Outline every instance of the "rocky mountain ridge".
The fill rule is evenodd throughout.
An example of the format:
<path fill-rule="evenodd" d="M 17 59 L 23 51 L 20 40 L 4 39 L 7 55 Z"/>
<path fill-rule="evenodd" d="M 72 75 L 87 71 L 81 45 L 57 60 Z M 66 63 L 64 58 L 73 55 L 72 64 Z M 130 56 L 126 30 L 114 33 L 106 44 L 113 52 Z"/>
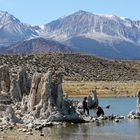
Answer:
<path fill-rule="evenodd" d="M 9 46 L 9 45 L 14 43 L 17 42 L 32 38 L 38 35 L 37 34 L 32 28 L 31 25 L 24 24 L 20 22 L 20 20 L 16 18 L 12 15 L 7 12 L 0 11 L 0 46 Z"/>
<path fill-rule="evenodd" d="M 51 40 L 47 40 L 43 38 L 33 38 L 35 39 L 25 40 L 25 41 L 14 44 L 8 47 L 2 48 L 0 48 L 0 54 L 27 54 L 37 53 L 46 52 L 71 52 L 72 50 L 66 46 L 56 41 Z"/>
<path fill-rule="evenodd" d="M 0 48 L 4 47 L 9 46 L 18 42 L 28 40 L 35 38 L 40 37 L 57 41 L 66 45 L 70 47 L 72 50 L 84 53 L 111 58 L 116 58 L 116 59 L 120 58 L 125 59 L 140 59 L 140 21 L 134 21 L 130 19 L 126 18 L 122 18 L 114 15 L 101 15 L 93 14 L 89 12 L 83 11 L 79 11 L 74 13 L 67 16 L 62 17 L 56 20 L 41 26 L 33 26 L 21 23 L 18 19 L 6 12 L 0 11 Z"/>
<path fill-rule="evenodd" d="M 65 40 L 75 36 L 83 36 L 94 39 L 102 39 L 106 38 L 110 39 L 123 39 L 131 41 L 138 42 L 140 41 L 140 38 L 139 21 L 133 21 L 129 19 L 125 18 L 124 19 L 114 15 L 97 15 L 84 11 L 79 11 L 77 12 L 62 18 L 60 18 L 45 25 L 44 30 L 46 31 L 44 31 L 46 35 L 47 36 L 55 38 L 59 40 Z M 59 34 L 59 36 L 56 35 Z"/>

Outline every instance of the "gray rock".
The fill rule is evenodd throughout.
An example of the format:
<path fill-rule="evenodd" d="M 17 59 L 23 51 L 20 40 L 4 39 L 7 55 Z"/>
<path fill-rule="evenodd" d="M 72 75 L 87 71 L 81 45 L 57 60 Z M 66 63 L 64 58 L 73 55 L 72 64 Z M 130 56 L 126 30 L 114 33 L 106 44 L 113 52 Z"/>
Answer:
<path fill-rule="evenodd" d="M 47 73 L 35 73 L 33 76 L 32 81 L 30 86 L 30 79 L 29 79 L 25 69 L 20 68 L 17 73 L 18 74 L 10 74 L 7 78 L 11 77 L 9 81 L 8 81 L 10 84 L 7 91 L 6 90 L 6 86 L 4 86 L 8 83 L 5 82 L 5 85 L 0 84 L 2 85 L 1 88 L 3 92 L 7 92 L 7 96 L 15 103 L 5 107 L 6 112 L 5 113 L 5 118 L 6 122 L 15 123 L 23 123 L 26 125 L 31 125 L 31 127 L 34 127 L 38 122 L 38 124 L 42 124 L 44 128 L 44 126 L 48 126 L 48 122 L 65 122 L 63 121 L 72 122 L 81 122 L 85 120 L 77 113 L 75 105 L 74 106 L 73 101 L 66 98 L 65 99 L 63 95 L 62 84 L 62 74 L 58 71 L 56 71 L 49 69 Z M 7 68 L 8 75 L 9 73 Z M 1 95 L 0 97 L 4 95 Z"/>
<path fill-rule="evenodd" d="M 136 114 L 140 115 L 140 90 L 137 94 L 137 105 Z"/>
<path fill-rule="evenodd" d="M 77 119 L 81 120 L 81 119 L 77 113 L 72 101 L 67 99 L 63 99 L 62 80 L 62 75 L 60 72 L 51 70 L 48 70 L 48 72 L 44 74 L 36 73 L 33 76 L 30 93 L 29 94 L 27 102 L 28 102 L 27 106 L 28 110 L 29 113 L 33 115 L 36 119 L 38 118 L 53 122 L 54 121 L 72 121 Z"/>
<path fill-rule="evenodd" d="M 117 123 L 121 121 L 118 119 L 113 120 Z"/>
<path fill-rule="evenodd" d="M 33 133 L 32 132 L 28 132 L 25 134 L 29 135 L 33 135 Z"/>
<path fill-rule="evenodd" d="M 89 108 L 94 108 L 98 106 L 98 101 L 97 94 L 96 90 L 93 90 L 92 92 L 92 96 L 89 95 L 88 98 L 88 104 Z"/>
<path fill-rule="evenodd" d="M 8 106 L 5 113 L 5 120 L 8 122 L 15 123 L 19 123 L 20 122 L 19 118 L 16 117 L 14 110 L 11 106 Z"/>
<path fill-rule="evenodd" d="M 26 69 L 24 68 L 20 68 L 17 74 L 17 75 L 12 76 L 11 81 L 10 94 L 14 102 L 15 101 L 21 101 L 23 97 L 23 96 L 28 94 L 30 89 L 30 78 L 29 80 L 28 76 L 26 72 Z"/>
<path fill-rule="evenodd" d="M 0 67 L 0 95 L 4 93 L 8 95 L 10 88 L 10 82 L 9 69 L 7 65 L 3 65 L 1 66 Z"/>

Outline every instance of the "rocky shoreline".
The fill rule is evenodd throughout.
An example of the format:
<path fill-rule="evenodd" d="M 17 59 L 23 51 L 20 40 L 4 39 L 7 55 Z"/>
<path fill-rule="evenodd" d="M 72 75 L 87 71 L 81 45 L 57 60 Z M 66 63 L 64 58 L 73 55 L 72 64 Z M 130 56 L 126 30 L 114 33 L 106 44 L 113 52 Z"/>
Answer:
<path fill-rule="evenodd" d="M 8 137 L 4 134 L 17 133 L 19 134 L 17 135 L 22 135 L 24 137 L 28 136 L 29 139 L 32 136 L 36 136 L 36 134 L 38 138 L 40 137 L 44 137 L 46 135 L 43 131 L 44 127 L 48 127 L 54 128 L 58 127 L 60 128 L 65 127 L 69 127 L 70 125 L 74 125 L 74 124 L 72 121 L 71 123 L 67 122 L 54 122 L 48 123 L 42 122 L 42 124 L 41 125 L 39 120 L 39 124 L 34 125 L 30 123 L 31 124 L 20 124 L 16 123 L 16 124 L 11 123 L 7 123 L 3 124 L 0 123 L 0 138 L 4 138 Z M 84 114 L 83 119 L 86 121 L 83 123 L 89 123 L 102 124 L 103 122 L 110 123 L 108 122 L 120 123 L 124 120 L 129 119 L 140 119 L 140 116 L 139 116 L 135 114 L 131 113 L 127 116 L 114 116 L 116 115 L 104 116 L 97 117 L 85 116 Z M 11 138 L 10 138 L 8 139 L 13 139 Z M 49 135 L 48 136 L 49 138 Z"/>
<path fill-rule="evenodd" d="M 104 121 L 113 121 L 117 123 L 121 120 L 128 119 L 140 119 L 140 93 L 138 93 L 137 98 L 138 98 L 137 105 L 137 112 L 132 112 L 127 116 L 115 116 L 115 115 L 95 117 L 83 114 L 81 108 L 71 100 L 64 96 L 62 86 L 62 81 L 63 77 L 62 73 L 53 69 L 48 69 L 47 73 L 34 73 L 31 79 L 29 78 L 25 68 L 20 68 L 16 71 L 10 71 L 7 65 L 0 66 L 0 133 L 8 131 L 16 130 L 18 132 L 22 132 L 28 135 L 34 135 L 33 131 L 40 131 L 40 136 L 44 136 L 41 130 L 45 127 L 61 126 L 66 128 L 67 124 L 82 123 L 98 123 Z M 94 93 L 94 99 L 98 100 L 97 98 Z M 90 98 L 92 104 L 93 99 L 91 96 Z M 2 137 L 4 135 L 1 135 L 1 139 Z"/>

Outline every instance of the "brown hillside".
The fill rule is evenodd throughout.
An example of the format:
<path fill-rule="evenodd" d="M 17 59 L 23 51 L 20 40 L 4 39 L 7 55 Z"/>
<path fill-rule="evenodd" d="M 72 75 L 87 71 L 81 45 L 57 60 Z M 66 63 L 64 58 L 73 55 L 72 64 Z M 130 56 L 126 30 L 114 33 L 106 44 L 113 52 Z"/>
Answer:
<path fill-rule="evenodd" d="M 31 76 L 33 72 L 37 71 L 42 72 L 46 72 L 48 68 L 53 67 L 60 70 L 64 73 L 64 76 L 65 80 L 76 81 L 82 81 L 80 80 L 87 81 L 121 81 L 140 80 L 140 61 L 127 61 L 111 60 L 103 59 L 92 56 L 76 54 L 68 53 L 45 53 L 47 54 L 42 54 L 22 55 L 0 55 L 0 65 L 4 64 L 8 64 L 10 68 L 13 68 L 19 66 L 26 66 Z"/>

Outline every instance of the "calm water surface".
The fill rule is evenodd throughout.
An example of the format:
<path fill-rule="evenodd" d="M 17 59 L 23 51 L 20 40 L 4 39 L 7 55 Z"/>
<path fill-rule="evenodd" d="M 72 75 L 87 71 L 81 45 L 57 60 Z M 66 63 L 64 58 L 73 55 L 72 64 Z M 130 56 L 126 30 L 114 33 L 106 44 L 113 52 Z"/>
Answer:
<path fill-rule="evenodd" d="M 140 120 L 134 120 L 124 119 L 126 120 L 122 120 L 118 123 L 112 122 L 114 121 L 107 121 L 100 123 L 94 123 L 78 124 L 68 125 L 70 126 L 59 128 L 46 128 L 43 130 L 47 138 L 49 134 L 49 136 L 51 139 L 58 140 L 140 140 Z M 103 98 L 99 99 L 99 101 L 100 104 L 104 109 L 106 115 L 114 114 L 117 115 L 124 115 L 126 116 L 129 112 L 134 110 L 135 112 L 136 106 L 136 99 L 134 98 Z M 90 114 L 94 116 L 95 116 L 95 111 L 91 110 L 90 109 Z M 105 109 L 106 104 L 107 105 L 111 105 L 110 109 Z M 83 99 L 79 99 L 77 100 L 81 100 Z"/>

